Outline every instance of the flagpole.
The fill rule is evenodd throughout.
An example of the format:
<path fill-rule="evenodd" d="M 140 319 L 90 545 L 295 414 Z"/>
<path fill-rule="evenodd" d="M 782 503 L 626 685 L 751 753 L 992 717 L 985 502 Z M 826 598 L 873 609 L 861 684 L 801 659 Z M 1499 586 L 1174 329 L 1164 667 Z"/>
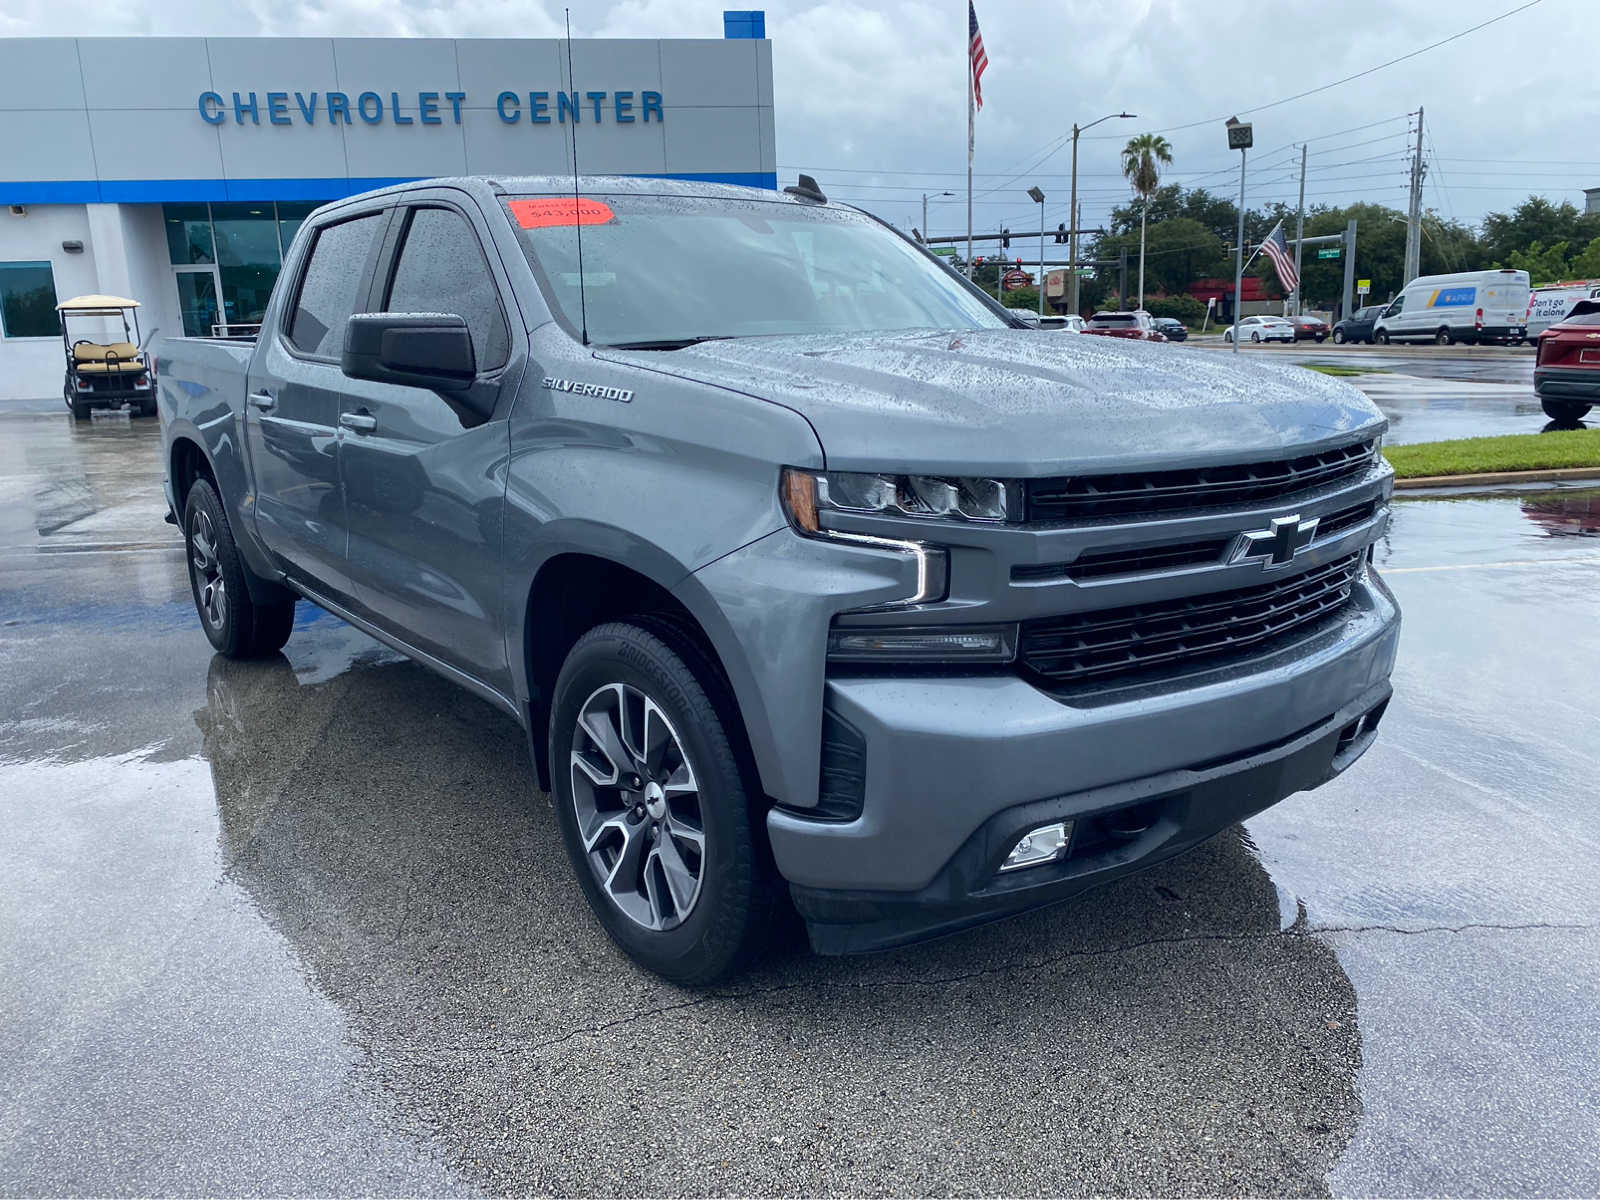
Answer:
<path fill-rule="evenodd" d="M 969 15 L 967 50 L 964 57 L 967 65 L 968 121 L 967 206 L 967 275 L 970 281 L 973 276 L 973 176 L 975 133 L 975 118 L 970 19 Z"/>

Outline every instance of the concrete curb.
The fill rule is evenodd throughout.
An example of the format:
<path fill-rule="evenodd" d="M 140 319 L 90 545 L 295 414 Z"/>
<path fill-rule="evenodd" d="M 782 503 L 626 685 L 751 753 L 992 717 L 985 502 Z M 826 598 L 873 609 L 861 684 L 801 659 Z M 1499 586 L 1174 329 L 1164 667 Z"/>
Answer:
<path fill-rule="evenodd" d="M 1600 485 L 1600 468 L 1587 467 L 1505 472 L 1496 472 L 1397 479 L 1395 483 L 1396 490 L 1444 487 L 1464 487 L 1576 480 L 1593 480 Z"/>

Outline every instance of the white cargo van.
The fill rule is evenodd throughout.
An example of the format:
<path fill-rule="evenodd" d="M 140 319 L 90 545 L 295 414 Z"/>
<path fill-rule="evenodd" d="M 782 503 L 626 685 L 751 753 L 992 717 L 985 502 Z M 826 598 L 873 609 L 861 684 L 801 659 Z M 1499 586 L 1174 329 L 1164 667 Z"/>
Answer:
<path fill-rule="evenodd" d="M 1474 342 L 1524 339 L 1530 294 L 1529 273 L 1510 268 L 1443 275 L 1420 276 L 1413 280 L 1379 317 L 1374 330 L 1375 341 L 1428 340 L 1445 346 L 1455 341 Z"/>
<path fill-rule="evenodd" d="M 1600 298 L 1600 280 L 1565 281 L 1532 290 L 1526 325 L 1527 335 L 1530 339 L 1562 320 L 1579 300 Z"/>

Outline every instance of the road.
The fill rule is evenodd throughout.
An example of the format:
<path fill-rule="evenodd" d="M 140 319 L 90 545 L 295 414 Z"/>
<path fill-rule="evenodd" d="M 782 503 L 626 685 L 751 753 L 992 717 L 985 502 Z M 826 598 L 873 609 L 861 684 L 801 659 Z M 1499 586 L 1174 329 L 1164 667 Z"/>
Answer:
<path fill-rule="evenodd" d="M 1182 858 L 1052 910 L 881 957 L 822 960 L 784 933 L 759 969 L 723 990 L 687 993 L 642 974 L 613 950 L 583 904 L 514 725 L 491 709 L 306 604 L 284 657 L 253 665 L 214 659 L 196 623 L 173 530 L 161 522 L 154 425 L 114 418 L 79 427 L 56 415 L 0 417 L 0 974 L 0 1193 L 1064 1193 L 1594 1194 L 1600 1191 L 1600 1025 L 1596 1017 L 1600 727 L 1592 705 L 1600 492 L 1404 502 L 1379 558 L 1407 613 L 1395 698 L 1375 750 L 1329 787 L 1290 800 Z"/>
<path fill-rule="evenodd" d="M 1533 353 L 1528 347 L 1470 347 L 1333 345 L 1305 342 L 1294 345 L 1241 345 L 1240 355 L 1268 356 L 1270 360 L 1344 367 L 1363 372 L 1347 380 L 1368 395 L 1390 418 L 1389 442 L 1401 444 L 1515 433 L 1536 433 L 1551 426 L 1532 389 Z M 1232 351 L 1218 337 L 1195 342 L 1197 348 L 1227 353 Z"/>

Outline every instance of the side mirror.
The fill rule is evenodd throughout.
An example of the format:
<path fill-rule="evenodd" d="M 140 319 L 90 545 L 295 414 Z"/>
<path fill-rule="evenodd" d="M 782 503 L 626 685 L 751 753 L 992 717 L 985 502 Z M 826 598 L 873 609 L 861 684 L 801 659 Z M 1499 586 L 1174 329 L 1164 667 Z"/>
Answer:
<path fill-rule="evenodd" d="M 471 386 L 477 375 L 475 355 L 470 333 L 463 318 L 454 314 L 367 313 L 351 315 L 347 323 L 341 362 L 343 373 L 352 378 L 426 388 L 435 391 L 463 391 Z"/>

